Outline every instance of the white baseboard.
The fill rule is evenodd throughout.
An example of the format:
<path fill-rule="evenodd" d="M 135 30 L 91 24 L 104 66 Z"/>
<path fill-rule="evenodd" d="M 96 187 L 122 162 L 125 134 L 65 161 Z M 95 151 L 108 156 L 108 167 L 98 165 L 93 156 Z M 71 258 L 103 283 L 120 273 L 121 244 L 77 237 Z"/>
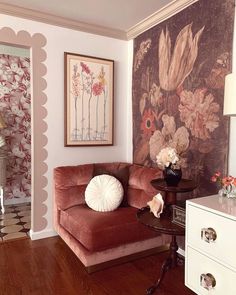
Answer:
<path fill-rule="evenodd" d="M 180 248 L 178 248 L 177 253 L 184 257 L 185 257 L 185 250 L 184 250 Z"/>
<path fill-rule="evenodd" d="M 32 230 L 30 230 L 30 236 L 31 240 L 35 240 L 51 237 L 59 235 L 56 233 L 58 232 L 56 232 L 52 229 L 46 229 L 46 230 L 35 232 Z"/>

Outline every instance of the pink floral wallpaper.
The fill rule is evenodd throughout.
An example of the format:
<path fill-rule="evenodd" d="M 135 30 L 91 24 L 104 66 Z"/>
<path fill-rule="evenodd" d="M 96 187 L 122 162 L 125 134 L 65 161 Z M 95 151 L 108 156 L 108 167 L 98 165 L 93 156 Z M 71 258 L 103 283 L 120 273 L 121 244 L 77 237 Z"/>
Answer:
<path fill-rule="evenodd" d="M 31 196 L 31 104 L 30 81 L 30 60 L 29 58 L 0 54 L 0 111 L 7 127 L 1 130 L 0 131 L 1 135 L 5 137 L 6 144 L 4 148 L 7 153 L 7 181 L 5 189 L 5 199 L 21 198 L 24 202 L 24 199 Z"/>
<path fill-rule="evenodd" d="M 184 178 L 194 179 L 198 185 L 198 189 L 194 190 L 195 196 L 203 196 L 216 193 L 217 188 L 210 180 L 215 171 L 220 171 L 224 174 L 227 174 L 229 119 L 223 115 L 224 81 L 227 74 L 231 72 L 234 13 L 234 0 L 200 0 L 179 13 L 138 36 L 134 41 L 133 86 L 133 157 L 135 163 L 156 167 L 156 156 L 162 148 L 169 146 L 176 149 L 181 158 L 181 165 Z"/>

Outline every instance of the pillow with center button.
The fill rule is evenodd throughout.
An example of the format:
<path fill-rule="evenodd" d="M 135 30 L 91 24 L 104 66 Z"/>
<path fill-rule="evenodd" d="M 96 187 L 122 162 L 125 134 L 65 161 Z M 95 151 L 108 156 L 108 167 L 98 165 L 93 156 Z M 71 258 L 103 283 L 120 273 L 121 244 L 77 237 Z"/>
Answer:
<path fill-rule="evenodd" d="M 86 188 L 85 193 L 85 200 L 88 206 L 92 209 L 96 211 L 102 212 L 106 212 L 113 211 L 118 208 L 121 203 L 123 198 L 124 192 L 122 185 L 119 180 L 112 176 L 103 174 L 104 175 L 99 175 L 92 178 Z"/>

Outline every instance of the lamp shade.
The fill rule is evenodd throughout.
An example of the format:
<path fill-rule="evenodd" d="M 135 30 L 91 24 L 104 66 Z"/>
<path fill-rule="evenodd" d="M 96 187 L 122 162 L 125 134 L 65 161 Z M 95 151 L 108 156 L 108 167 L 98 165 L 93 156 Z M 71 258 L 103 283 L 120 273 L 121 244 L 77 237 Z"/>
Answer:
<path fill-rule="evenodd" d="M 229 74 L 225 77 L 225 81 L 224 100 L 224 105 L 223 114 L 225 115 L 232 116 L 236 116 L 236 74 L 232 73 L 230 74 Z"/>
<path fill-rule="evenodd" d="M 0 129 L 6 128 L 7 127 L 5 123 L 1 114 L 0 115 Z"/>

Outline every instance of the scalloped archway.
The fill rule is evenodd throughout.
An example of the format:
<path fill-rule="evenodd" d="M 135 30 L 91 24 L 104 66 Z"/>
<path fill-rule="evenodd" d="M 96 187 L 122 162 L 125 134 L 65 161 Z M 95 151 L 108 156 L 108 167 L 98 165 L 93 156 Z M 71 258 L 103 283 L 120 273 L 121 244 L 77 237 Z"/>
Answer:
<path fill-rule="evenodd" d="M 44 133 L 47 131 L 47 125 L 44 119 L 48 113 L 44 105 L 47 100 L 47 95 L 43 92 L 45 89 L 47 84 L 43 76 L 47 73 L 47 68 L 43 63 L 46 58 L 46 53 L 43 48 L 48 40 L 41 34 L 37 33 L 31 36 L 27 31 L 20 31 L 16 34 L 11 28 L 5 27 L 0 30 L 0 42 L 10 45 L 29 48 L 31 51 L 31 56 L 32 64 L 31 68 L 32 76 L 31 82 L 32 88 L 32 118 L 31 122 L 32 126 L 32 172 L 32 186 L 31 190 L 32 194 L 31 233 L 31 237 L 34 232 L 39 232 L 46 228 L 47 224 L 46 218 L 44 217 L 47 211 L 47 207 L 44 203 L 48 197 L 47 191 L 45 189 L 47 182 L 47 178 L 43 175 L 47 172 L 48 167 L 45 161 L 47 157 L 47 153 L 45 146 L 47 143 L 47 138 Z"/>

